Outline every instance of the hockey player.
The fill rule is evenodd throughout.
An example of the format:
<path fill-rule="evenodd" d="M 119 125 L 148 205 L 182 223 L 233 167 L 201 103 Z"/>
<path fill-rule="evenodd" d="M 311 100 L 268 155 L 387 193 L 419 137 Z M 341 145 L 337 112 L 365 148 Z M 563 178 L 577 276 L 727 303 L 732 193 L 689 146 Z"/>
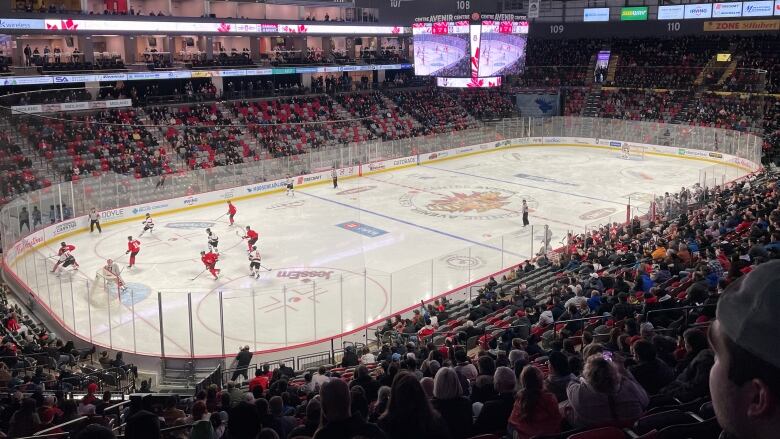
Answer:
<path fill-rule="evenodd" d="M 253 246 L 248 258 L 250 262 L 250 275 L 255 277 L 257 279 L 260 277 L 261 257 L 259 252 L 256 246 Z"/>
<path fill-rule="evenodd" d="M 215 268 L 215 265 L 218 260 L 218 255 L 214 253 L 210 252 L 201 251 L 201 259 L 204 264 L 206 268 L 213 276 L 217 281 L 220 270 Z"/>
<path fill-rule="evenodd" d="M 135 259 L 136 255 L 140 252 L 140 245 L 141 245 L 140 241 L 132 239 L 132 236 L 128 236 L 128 242 L 126 254 L 130 254 L 129 261 L 128 269 L 132 269 L 135 264 Z"/>
<path fill-rule="evenodd" d="M 338 186 L 338 174 L 336 169 L 335 166 L 332 169 L 331 173 L 333 185 L 333 187 L 335 190 Z"/>
<path fill-rule="evenodd" d="M 100 234 L 102 234 L 102 229 L 100 223 L 100 215 L 96 210 L 95 208 L 92 208 L 88 216 L 89 217 L 90 225 L 90 233 L 94 232 L 93 231 L 96 226 Z"/>
<path fill-rule="evenodd" d="M 245 236 L 241 237 L 244 239 L 248 239 L 248 252 L 251 252 L 253 248 L 259 237 L 259 234 L 250 228 L 250 226 L 246 226 L 246 232 Z"/>
<path fill-rule="evenodd" d="M 208 247 L 210 252 L 214 252 L 215 254 L 219 255 L 218 247 L 219 239 L 217 235 L 210 230 L 210 228 L 207 228 L 206 230 L 208 238 L 207 237 L 208 243 Z"/>
<path fill-rule="evenodd" d="M 72 265 L 76 271 L 79 266 L 76 262 L 75 257 L 70 253 L 71 249 L 67 248 L 60 253 L 59 259 L 55 267 L 56 275 L 60 277 L 60 271 Z M 71 246 L 67 246 L 71 248 L 76 248 Z"/>
<path fill-rule="evenodd" d="M 104 270 L 116 276 L 117 280 L 118 294 L 125 289 L 124 282 L 120 275 L 121 275 L 121 271 L 116 263 L 112 259 L 107 259 L 105 267 L 104 265 Z"/>
<path fill-rule="evenodd" d="M 237 211 L 236 207 L 232 204 L 230 200 L 227 201 L 228 207 L 228 211 L 230 226 L 234 226 L 234 216 L 236 215 Z"/>
<path fill-rule="evenodd" d="M 145 218 L 142 222 L 143 226 L 144 224 L 144 228 L 142 231 L 139 235 L 139 237 L 143 236 L 143 235 L 147 230 L 151 233 L 153 233 L 154 223 L 152 218 L 150 214 L 148 213 L 147 213 Z"/>
<path fill-rule="evenodd" d="M 285 183 L 286 187 L 286 195 L 294 197 L 294 186 L 293 181 L 288 175 Z"/>
<path fill-rule="evenodd" d="M 72 252 L 76 247 L 72 245 L 68 245 L 64 242 L 61 242 L 61 245 L 58 251 L 57 255 L 58 259 L 54 267 L 51 272 L 53 273 L 57 271 L 58 267 L 65 261 L 62 257 L 64 253 L 68 252 Z M 77 264 L 74 257 L 73 261 L 73 265 L 77 268 L 79 267 L 78 262 Z"/>

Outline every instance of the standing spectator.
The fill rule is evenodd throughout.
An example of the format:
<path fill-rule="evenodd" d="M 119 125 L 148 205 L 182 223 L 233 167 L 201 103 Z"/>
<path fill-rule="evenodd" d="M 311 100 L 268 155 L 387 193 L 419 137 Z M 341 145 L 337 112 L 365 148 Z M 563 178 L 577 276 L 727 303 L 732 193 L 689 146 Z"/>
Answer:
<path fill-rule="evenodd" d="M 399 372 L 393 380 L 390 397 L 386 411 L 379 418 L 378 425 L 387 435 L 388 439 L 407 439 L 411 436 L 429 439 L 449 439 L 450 435 L 447 426 L 437 411 L 433 409 L 416 377 L 406 372 Z"/>
<path fill-rule="evenodd" d="M 30 216 L 28 211 L 26 207 L 22 207 L 18 215 L 19 215 L 19 229 L 21 234 L 23 226 L 26 226 L 28 231 L 30 231 Z"/>
<path fill-rule="evenodd" d="M 509 427 L 518 439 L 527 439 L 537 435 L 558 433 L 561 429 L 561 415 L 558 409 L 558 403 L 553 394 L 543 389 L 543 374 L 539 369 L 533 366 L 526 366 L 520 374 L 520 380 L 523 390 L 518 394 L 508 421 Z"/>
<path fill-rule="evenodd" d="M 38 206 L 34 206 L 33 209 L 32 215 L 33 221 L 33 228 L 35 228 L 40 225 L 42 225 L 42 216 L 41 212 L 38 208 Z"/>
<path fill-rule="evenodd" d="M 353 367 L 359 365 L 359 359 L 355 351 L 355 347 L 350 345 L 346 347 L 343 355 L 341 363 L 341 367 Z"/>
<path fill-rule="evenodd" d="M 472 425 L 472 416 L 471 403 L 463 394 L 462 386 L 457 374 L 452 368 L 442 368 L 438 370 L 434 379 L 434 397 L 431 402 L 433 406 L 440 414 L 449 428 L 452 438 L 464 438 L 470 436 Z"/>
<path fill-rule="evenodd" d="M 239 351 L 235 358 L 236 362 L 236 368 L 230 381 L 236 381 L 239 376 L 243 376 L 246 381 L 248 379 L 248 375 L 247 371 L 248 367 L 251 362 L 253 354 L 250 350 L 248 344 Z"/>

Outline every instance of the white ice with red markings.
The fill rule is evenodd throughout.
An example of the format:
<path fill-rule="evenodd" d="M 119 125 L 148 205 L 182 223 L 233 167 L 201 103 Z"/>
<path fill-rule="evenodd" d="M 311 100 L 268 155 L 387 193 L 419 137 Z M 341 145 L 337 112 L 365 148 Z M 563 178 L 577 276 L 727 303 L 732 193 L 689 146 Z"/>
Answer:
<path fill-rule="evenodd" d="M 56 277 L 45 271 L 54 263 L 40 256 L 55 253 L 55 242 L 39 253 L 38 260 L 25 262 L 32 287 L 75 333 L 100 345 L 131 352 L 159 355 L 163 340 L 165 355 L 220 355 L 223 331 L 228 353 L 243 344 L 260 351 L 304 343 L 349 331 L 521 261 L 540 248 L 544 224 L 549 226 L 556 247 L 569 230 L 582 233 L 587 225 L 624 220 L 629 195 L 643 214 L 652 196 L 697 183 L 700 169 L 712 165 L 706 162 L 648 156 L 643 161 L 621 159 L 618 151 L 561 147 L 546 147 L 503 150 L 341 181 L 335 190 L 330 184 L 296 189 L 294 198 L 281 193 L 235 202 L 238 211 L 234 227 L 227 223 L 227 204 L 154 217 L 156 228 L 143 236 L 135 268 L 121 272 L 128 287 L 118 302 L 116 291 L 88 293 L 96 271 L 110 257 L 126 267 L 127 236 L 137 237 L 143 229 L 141 220 L 104 227 L 102 235 L 85 233 L 69 238 L 81 270 Z M 259 279 L 251 277 L 246 242 L 241 237 L 247 224 L 260 233 L 258 244 L 265 268 Z M 207 226 L 219 236 L 219 280 L 214 280 L 200 261 L 200 251 L 207 250 Z M 520 216 L 522 199 L 529 201 L 531 226 L 523 229 Z M 163 337 L 160 333 L 159 308 L 163 310 Z M 224 327 L 220 325 L 220 295 Z"/>

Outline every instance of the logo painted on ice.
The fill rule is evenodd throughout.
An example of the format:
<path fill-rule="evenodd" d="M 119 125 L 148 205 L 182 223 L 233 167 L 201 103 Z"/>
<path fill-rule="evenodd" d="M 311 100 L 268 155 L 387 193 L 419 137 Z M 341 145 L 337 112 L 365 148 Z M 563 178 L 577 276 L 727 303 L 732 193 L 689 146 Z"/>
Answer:
<path fill-rule="evenodd" d="M 312 278 L 324 278 L 325 280 L 329 280 L 334 271 L 330 270 L 331 271 L 317 271 L 313 270 L 309 271 L 305 270 L 281 270 L 277 272 L 277 278 L 285 278 L 293 280 L 297 279 Z"/>
<path fill-rule="evenodd" d="M 375 189 L 378 186 L 374 186 L 370 185 L 369 186 L 365 186 L 349 189 L 342 191 L 338 192 L 337 195 L 351 195 Z"/>
<path fill-rule="evenodd" d="M 522 179 L 530 180 L 535 182 L 559 184 L 560 185 L 576 187 L 579 186 L 578 184 L 561 181 L 553 178 L 548 177 L 531 175 L 531 174 L 520 173 L 515 175 L 515 177 Z"/>
<path fill-rule="evenodd" d="M 603 208 L 589 211 L 582 214 L 578 217 L 582 220 L 593 220 L 611 215 L 617 212 L 617 208 L 610 207 L 608 208 Z"/>
<path fill-rule="evenodd" d="M 503 189 L 476 185 L 474 186 L 453 186 L 433 188 L 426 188 L 425 192 L 414 191 L 403 195 L 399 200 L 401 206 L 411 208 L 412 212 L 432 217 L 451 219 L 478 220 L 488 220 L 515 217 L 521 215 L 522 199 L 526 199 L 532 208 L 538 204 L 533 198 Z"/>

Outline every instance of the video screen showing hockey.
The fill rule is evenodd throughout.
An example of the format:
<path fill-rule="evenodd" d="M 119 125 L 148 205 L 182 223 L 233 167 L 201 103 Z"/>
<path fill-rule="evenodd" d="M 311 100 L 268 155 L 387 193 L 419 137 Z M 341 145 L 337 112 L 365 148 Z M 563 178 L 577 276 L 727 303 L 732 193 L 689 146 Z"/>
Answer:
<path fill-rule="evenodd" d="M 481 29 L 478 71 L 480 77 L 496 76 L 518 74 L 522 73 L 525 63 L 525 53 L 529 27 L 527 21 L 490 21 L 486 20 L 482 22 Z"/>
<path fill-rule="evenodd" d="M 413 25 L 414 62 L 415 74 L 419 76 L 462 77 L 471 77 L 471 71 L 469 33 L 469 23 L 465 21 L 453 22 L 417 23 Z"/>

